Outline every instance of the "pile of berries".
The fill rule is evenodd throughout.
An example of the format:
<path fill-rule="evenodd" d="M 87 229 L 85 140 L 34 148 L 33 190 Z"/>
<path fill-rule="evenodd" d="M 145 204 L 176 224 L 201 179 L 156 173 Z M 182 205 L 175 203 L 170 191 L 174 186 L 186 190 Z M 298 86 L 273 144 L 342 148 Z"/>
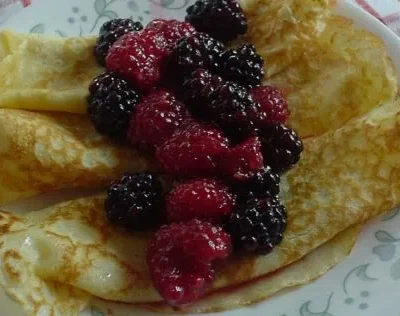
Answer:
<path fill-rule="evenodd" d="M 156 288 L 168 303 L 175 306 L 191 303 L 202 295 L 214 280 L 216 266 L 233 254 L 248 253 L 267 254 L 282 241 L 287 219 L 286 211 L 279 199 L 280 176 L 298 162 L 303 148 L 302 142 L 296 132 L 285 126 L 289 115 L 287 103 L 281 92 L 273 87 L 260 85 L 264 75 L 263 60 L 252 44 L 246 44 L 233 49 L 225 49 L 226 43 L 247 32 L 247 22 L 237 0 L 199 0 L 187 9 L 186 23 L 173 20 L 153 20 L 144 28 L 140 23 L 125 19 L 119 19 L 108 22 L 102 27 L 94 52 L 100 64 L 105 64 L 107 71 L 93 80 L 89 88 L 88 113 L 97 131 L 119 141 L 154 154 L 163 172 L 163 177 L 171 178 L 176 182 L 172 188 L 165 187 L 160 175 L 152 173 L 127 173 L 110 185 L 105 205 L 106 215 L 111 222 L 131 231 L 158 229 L 148 251 L 148 270 Z"/>

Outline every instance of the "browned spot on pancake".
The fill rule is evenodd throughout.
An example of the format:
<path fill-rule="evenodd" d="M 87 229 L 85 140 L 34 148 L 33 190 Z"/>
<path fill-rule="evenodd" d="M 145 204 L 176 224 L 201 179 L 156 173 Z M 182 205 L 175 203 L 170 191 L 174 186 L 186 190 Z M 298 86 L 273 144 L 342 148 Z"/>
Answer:
<path fill-rule="evenodd" d="M 11 278 L 14 282 L 21 281 L 20 278 L 20 272 L 14 268 L 16 267 L 12 264 L 14 259 L 19 261 L 23 259 L 22 258 L 20 254 L 16 250 L 12 249 L 5 251 L 3 258 L 3 260 L 4 268 L 7 273 L 9 278 Z"/>

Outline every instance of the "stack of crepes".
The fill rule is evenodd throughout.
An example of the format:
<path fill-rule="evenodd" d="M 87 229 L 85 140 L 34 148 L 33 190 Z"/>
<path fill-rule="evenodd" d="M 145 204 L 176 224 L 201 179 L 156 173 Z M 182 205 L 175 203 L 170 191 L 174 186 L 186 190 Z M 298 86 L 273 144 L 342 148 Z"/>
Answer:
<path fill-rule="evenodd" d="M 400 111 L 395 70 L 382 41 L 374 35 L 356 27 L 347 19 L 333 15 L 333 4 L 326 0 L 245 0 L 242 4 L 249 21 L 249 33 L 241 40 L 253 42 L 265 60 L 266 82 L 278 86 L 286 94 L 292 115 L 289 124 L 296 129 L 304 139 L 305 150 L 300 163 L 283 177 L 281 194 L 288 213 L 288 225 L 283 242 L 269 255 L 234 258 L 218 271 L 217 279 L 205 298 L 180 310 L 188 312 L 205 312 L 225 310 L 261 301 L 284 288 L 307 283 L 323 274 L 345 257 L 351 250 L 364 222 L 400 204 Z M 103 70 L 97 66 L 92 54 L 95 38 L 51 38 L 38 35 L 25 35 L 4 31 L 0 35 L 0 130 L 0 205 L 7 209 L 6 202 L 63 189 L 101 188 L 124 171 L 154 170 L 156 166 L 149 157 L 133 150 L 118 146 L 96 133 L 85 114 L 87 87 L 91 79 Z M 103 209 L 104 194 L 68 201 L 43 210 L 19 215 L 4 211 L 0 212 L 0 283 L 8 294 L 20 304 L 29 315 L 75 315 L 91 301 L 128 314 L 143 308 L 159 311 L 171 311 L 152 286 L 146 268 L 146 249 L 152 233 L 128 233 L 107 223 Z"/>

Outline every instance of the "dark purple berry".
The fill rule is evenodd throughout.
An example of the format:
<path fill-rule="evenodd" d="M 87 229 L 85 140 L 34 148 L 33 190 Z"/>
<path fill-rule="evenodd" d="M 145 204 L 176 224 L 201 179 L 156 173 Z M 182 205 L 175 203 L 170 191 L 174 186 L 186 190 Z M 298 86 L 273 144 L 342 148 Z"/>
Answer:
<path fill-rule="evenodd" d="M 140 173 L 126 173 L 118 180 L 112 183 L 107 192 L 107 197 L 105 203 L 106 217 L 114 224 L 123 227 L 133 231 L 141 230 L 156 226 L 160 221 L 161 210 L 163 203 L 163 190 L 161 182 L 156 175 L 146 172 Z"/>
<path fill-rule="evenodd" d="M 240 252 L 255 253 L 265 255 L 271 252 L 275 246 L 281 243 L 285 229 L 286 229 L 287 217 L 285 208 L 276 197 L 262 200 L 251 200 L 246 204 L 239 206 L 231 215 L 226 228 L 231 235 L 236 250 Z"/>
<path fill-rule="evenodd" d="M 256 53 L 255 45 L 246 44 L 241 46 L 238 48 L 229 50 L 223 53 L 221 57 L 221 68 L 220 73 L 223 78 L 227 80 L 233 81 L 247 87 L 253 87 L 259 85 L 264 76 L 263 63 L 262 57 Z"/>
<path fill-rule="evenodd" d="M 115 73 L 104 73 L 94 79 L 89 88 L 90 96 L 89 94 L 87 109 L 90 119 L 99 133 L 106 135 L 116 140 L 125 141 L 128 127 L 134 109 L 140 100 L 140 95 L 132 88 L 128 82 Z"/>
<path fill-rule="evenodd" d="M 237 37 L 246 33 L 247 29 L 247 20 L 237 0 L 199 0 L 187 8 L 187 15 L 185 20 L 193 25 L 197 31 L 207 33 L 213 37 L 225 43 L 236 38 Z"/>

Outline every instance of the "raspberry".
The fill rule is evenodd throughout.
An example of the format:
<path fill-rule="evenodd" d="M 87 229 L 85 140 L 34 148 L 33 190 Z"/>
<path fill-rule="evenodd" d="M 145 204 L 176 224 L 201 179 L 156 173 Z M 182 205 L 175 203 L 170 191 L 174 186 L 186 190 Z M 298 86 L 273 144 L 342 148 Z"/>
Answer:
<path fill-rule="evenodd" d="M 284 124 L 287 122 L 289 115 L 289 111 L 287 102 L 280 90 L 271 86 L 260 86 L 250 90 L 250 93 L 254 100 L 260 104 L 260 110 L 257 114 L 258 118 L 254 120 L 256 120 L 258 125 L 263 126 L 271 124 Z"/>
<path fill-rule="evenodd" d="M 274 125 L 267 127 L 260 131 L 262 142 L 264 159 L 266 164 L 270 166 L 275 172 L 282 173 L 288 170 L 299 161 L 303 148 L 303 144 L 301 139 L 295 131 L 281 124 L 279 125 Z"/>
<path fill-rule="evenodd" d="M 173 94 L 163 89 L 156 89 L 145 97 L 136 107 L 130 123 L 128 134 L 128 139 L 132 145 L 137 145 L 142 148 L 153 149 L 156 145 L 161 143 L 171 136 L 173 132 L 177 129 L 187 114 L 184 105 L 175 98 Z"/>
<path fill-rule="evenodd" d="M 264 75 L 263 64 L 263 58 L 256 53 L 255 45 L 245 44 L 236 49 L 232 49 L 225 52 L 221 57 L 221 74 L 224 79 L 236 82 L 247 87 L 253 87 L 259 85 Z"/>
<path fill-rule="evenodd" d="M 110 48 L 122 35 L 132 32 L 139 31 L 144 28 L 140 22 L 135 22 L 130 19 L 114 19 L 104 23 L 100 29 L 99 37 L 95 46 L 94 50 L 94 54 L 100 65 L 105 66 L 105 59 Z"/>
<path fill-rule="evenodd" d="M 275 246 L 281 243 L 286 226 L 287 217 L 285 208 L 280 203 L 278 199 L 274 198 L 260 200 L 252 200 L 247 204 L 239 207 L 231 215 L 227 225 L 227 229 L 231 234 L 235 248 L 240 251 L 253 253 L 254 252 L 265 255 L 271 252 Z"/>
<path fill-rule="evenodd" d="M 208 107 L 204 107 L 210 112 L 211 121 L 218 125 L 231 140 L 235 142 L 241 141 L 252 133 L 254 129 L 254 125 L 249 114 L 258 111 L 257 108 L 259 107 L 258 103 L 254 102 L 252 98 L 244 87 L 232 82 L 227 81 L 218 87 L 215 92 L 215 98 Z"/>
<path fill-rule="evenodd" d="M 147 259 L 149 273 L 155 287 L 167 303 L 173 306 L 178 306 L 191 303 L 204 294 L 215 278 L 215 264 L 221 263 L 228 258 L 231 253 L 231 241 L 230 236 L 219 227 L 199 220 L 193 220 L 185 223 L 174 223 L 167 226 L 163 226 L 155 235 L 149 247 Z"/>
<path fill-rule="evenodd" d="M 151 88 L 155 86 L 160 79 L 163 58 L 168 55 L 168 45 L 161 35 L 151 30 L 144 29 L 144 30 L 137 32 L 123 35 L 110 49 L 106 61 L 107 69 L 117 72 L 130 81 L 138 88 L 147 93 Z"/>
<path fill-rule="evenodd" d="M 165 172 L 180 176 L 197 176 L 212 175 L 216 174 L 217 168 L 217 160 L 228 148 L 228 141 L 219 130 L 205 124 L 192 121 L 188 121 L 185 125 L 185 122 L 172 136 L 157 149 L 156 156 L 158 160 Z"/>
<path fill-rule="evenodd" d="M 221 41 L 226 42 L 234 39 L 238 36 L 246 33 L 247 29 L 247 20 L 239 4 L 236 0 L 197 0 L 195 4 L 187 8 L 187 15 L 185 20 L 190 23 L 200 32 L 204 32 Z"/>
<path fill-rule="evenodd" d="M 189 74 L 198 68 L 202 68 L 210 70 L 217 70 L 219 66 L 218 62 L 220 55 L 224 49 L 224 45 L 220 42 L 203 33 L 197 33 L 188 37 L 184 37 L 179 40 L 172 55 L 172 61 L 178 72 L 184 75 Z"/>
<path fill-rule="evenodd" d="M 223 82 L 221 78 L 217 76 L 212 75 L 209 71 L 202 69 L 196 69 L 187 79 L 183 85 L 184 95 L 183 93 L 183 98 L 189 110 L 194 117 L 204 120 L 209 120 L 208 117 L 207 106 L 212 102 L 215 97 L 216 90 L 221 86 Z"/>
<path fill-rule="evenodd" d="M 232 183 L 232 189 L 237 195 L 239 202 L 245 202 L 253 198 L 260 199 L 275 196 L 279 194 L 280 190 L 280 178 L 279 174 L 275 173 L 269 166 L 265 166 L 265 167 L 257 171 L 249 178 L 244 181 L 237 181 Z"/>
<path fill-rule="evenodd" d="M 256 136 L 252 136 L 242 143 L 230 149 L 226 154 L 222 155 L 220 162 L 220 166 L 224 173 L 229 179 L 234 180 L 238 180 L 242 181 L 250 178 L 254 176 L 255 172 L 263 168 L 263 157 L 261 151 L 261 143 L 260 139 Z"/>
<path fill-rule="evenodd" d="M 89 88 L 90 94 L 88 98 L 87 112 L 94 126 L 99 133 L 109 136 L 115 139 L 124 141 L 126 138 L 126 134 L 130 118 L 136 105 L 140 101 L 140 97 L 136 91 L 125 80 L 121 78 L 115 73 L 104 73 L 94 79 Z"/>
<path fill-rule="evenodd" d="M 107 217 L 113 224 L 127 228 L 134 231 L 156 226 L 159 221 L 162 202 L 162 184 L 156 175 L 145 172 L 140 173 L 126 173 L 118 180 L 112 183 L 108 190 L 108 195 L 105 204 L 105 208 Z"/>
<path fill-rule="evenodd" d="M 175 20 L 171 20 L 155 19 L 150 22 L 146 27 L 146 29 L 154 31 L 159 34 L 162 35 L 163 39 L 167 42 L 167 47 L 170 54 L 179 39 L 186 36 L 190 36 L 191 34 L 195 33 L 195 29 L 192 25 L 188 23 Z"/>
<path fill-rule="evenodd" d="M 190 180 L 177 185 L 167 196 L 166 205 L 167 219 L 172 222 L 187 221 L 195 218 L 217 223 L 222 222 L 225 217 L 231 213 L 235 205 L 235 199 L 227 186 L 221 182 L 214 179 L 200 178 L 201 179 Z"/>

